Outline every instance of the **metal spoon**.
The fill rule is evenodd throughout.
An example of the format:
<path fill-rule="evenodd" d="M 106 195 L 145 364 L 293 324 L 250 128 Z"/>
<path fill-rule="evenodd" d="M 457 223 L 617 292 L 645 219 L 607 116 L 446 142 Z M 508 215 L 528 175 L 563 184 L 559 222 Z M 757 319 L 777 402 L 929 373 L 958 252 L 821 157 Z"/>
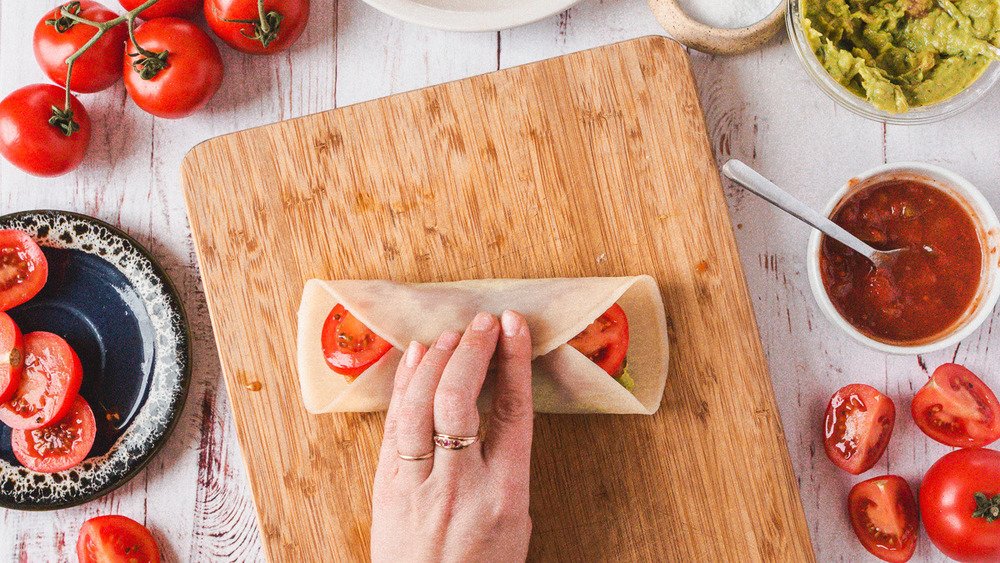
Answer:
<path fill-rule="evenodd" d="M 888 265 L 905 249 L 883 251 L 875 249 L 827 218 L 806 205 L 762 176 L 743 162 L 734 159 L 728 161 L 722 168 L 723 175 L 781 209 L 866 257 L 878 268 Z"/>

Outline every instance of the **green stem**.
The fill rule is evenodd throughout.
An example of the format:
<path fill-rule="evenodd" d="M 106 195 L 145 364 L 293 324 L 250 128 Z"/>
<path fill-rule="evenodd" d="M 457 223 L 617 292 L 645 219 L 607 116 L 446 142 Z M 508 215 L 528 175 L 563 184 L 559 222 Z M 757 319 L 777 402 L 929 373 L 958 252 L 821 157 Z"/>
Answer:
<path fill-rule="evenodd" d="M 250 24 L 254 26 L 251 34 L 242 29 L 240 31 L 241 35 L 252 40 L 259 41 L 266 49 L 270 43 L 277 39 L 280 26 L 283 17 L 281 13 L 276 11 L 265 12 L 264 6 L 265 0 L 258 0 L 257 4 L 258 10 L 258 19 L 225 19 L 224 21 L 231 23 Z"/>

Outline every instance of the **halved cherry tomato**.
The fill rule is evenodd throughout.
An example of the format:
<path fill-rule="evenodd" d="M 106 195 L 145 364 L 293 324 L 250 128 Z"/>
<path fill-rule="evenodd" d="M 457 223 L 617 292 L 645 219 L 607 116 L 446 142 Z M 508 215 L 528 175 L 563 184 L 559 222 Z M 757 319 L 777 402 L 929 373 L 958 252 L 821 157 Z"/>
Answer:
<path fill-rule="evenodd" d="M 854 475 L 861 474 L 874 466 L 882 456 L 888 444 L 894 427 L 895 417 L 895 405 L 891 399 L 874 388 L 863 384 L 851 384 L 837 391 L 830 400 L 824 418 L 824 445 L 827 456 L 838 467 Z"/>
<path fill-rule="evenodd" d="M 43 16 L 36 26 L 33 38 L 33 44 L 35 57 L 41 68 L 56 84 L 65 86 L 67 70 L 66 60 L 90 40 L 99 30 L 94 26 L 78 23 L 61 15 L 62 4 Z M 127 31 L 124 25 L 117 25 L 109 29 L 83 54 L 74 63 L 70 86 L 72 91 L 83 93 L 93 93 L 111 87 L 122 78 L 122 67 L 119 63 L 119 55 L 127 39 Z M 89 0 L 81 0 L 72 8 L 77 16 L 96 22 L 105 22 L 115 19 L 118 15 L 97 2 Z"/>
<path fill-rule="evenodd" d="M 942 457 L 925 474 L 919 493 L 921 511 L 927 533 L 934 544 L 948 557 L 962 562 L 1000 562 L 1000 452 L 994 450 L 974 448 L 957 450 Z"/>
<path fill-rule="evenodd" d="M 136 29 L 134 35 L 140 46 L 155 57 L 144 56 L 131 42 L 125 47 L 124 66 L 124 81 L 128 95 L 142 110 L 159 117 L 175 119 L 187 116 L 202 108 L 214 97 L 223 80 L 224 65 L 218 48 L 209 36 L 192 22 L 177 18 L 159 18 L 145 22 Z M 159 56 L 165 57 L 165 64 L 160 61 Z M 150 74 L 144 78 L 142 72 Z"/>
<path fill-rule="evenodd" d="M 33 430 L 13 430 L 12 435 L 12 448 L 15 456 L 21 464 L 30 470 L 42 473 L 53 473 L 67 470 L 80 464 L 88 455 L 94 443 L 96 434 L 96 422 L 92 409 L 82 397 L 77 396 L 68 414 L 57 422 L 47 427 Z"/>
<path fill-rule="evenodd" d="M 856 535 L 866 550 L 882 560 L 894 563 L 902 563 L 908 561 L 915 552 L 919 522 L 915 498 L 909 485 L 902 477 L 888 475 L 871 479 L 857 484 L 850 491 L 848 504 L 851 523 Z"/>
<path fill-rule="evenodd" d="M 144 20 L 150 20 L 155 18 L 170 17 L 176 17 L 187 18 L 195 16 L 199 7 L 201 4 L 201 0 L 159 0 L 156 4 L 142 11 L 138 16 Z M 126 10 L 130 11 L 142 5 L 147 0 L 119 0 L 119 2 Z"/>
<path fill-rule="evenodd" d="M 930 379 L 916 394 L 911 405 L 911 413 L 917 425 L 926 435 L 943 444 L 955 447 L 982 447 L 1000 439 L 1000 403 L 992 390 L 972 372 L 960 365 L 949 363 L 938 366 Z"/>
<path fill-rule="evenodd" d="M 87 521 L 82 526 L 77 544 L 77 554 L 79 563 L 159 563 L 161 559 L 159 549 L 149 530 L 139 523 L 127 517 L 116 515 L 96 517 Z"/>
<path fill-rule="evenodd" d="M 32 430 L 50 425 L 64 418 L 72 407 L 82 381 L 82 366 L 76 353 L 68 343 L 57 335 L 45 332 L 34 332 L 24 335 L 24 367 L 19 386 L 10 400 L 0 405 L 0 421 L 17 430 Z"/>
<path fill-rule="evenodd" d="M 621 375 L 629 344 L 629 328 L 628 321 L 625 311 L 617 304 L 616 303 L 578 335 L 569 341 L 569 345 L 573 347 L 586 356 L 609 374 L 616 378 Z"/>
<path fill-rule="evenodd" d="M 305 28 L 308 18 L 310 4 L 309 0 L 264 0 L 263 6 L 264 20 L 262 23 L 258 0 L 205 0 L 204 5 L 205 16 L 209 26 L 217 36 L 233 48 L 249 54 L 262 54 L 275 53 L 287 49 L 299 38 Z"/>
<path fill-rule="evenodd" d="M 0 102 L 0 153 L 10 162 L 25 172 L 38 176 L 47 177 L 63 175 L 77 168 L 84 158 L 91 136 L 91 124 L 86 109 L 74 96 L 70 97 L 71 116 L 64 111 L 65 101 L 65 89 L 51 84 L 36 84 L 23 87 L 11 93 Z M 58 115 L 53 109 L 58 108 Z"/>
<path fill-rule="evenodd" d="M 37 243 L 26 233 L 16 230 L 0 230 L 0 311 L 6 311 L 30 300 L 41 291 L 48 278 L 48 266 L 46 257 Z"/>
<path fill-rule="evenodd" d="M 341 305 L 337 304 L 326 319 L 322 333 L 322 346 L 326 361 L 332 370 L 346 377 L 349 382 L 353 380 L 381 358 L 391 349 L 392 345 L 374 333 Z"/>
<path fill-rule="evenodd" d="M 22 333 L 16 323 L 6 313 L 0 312 L 0 403 L 7 401 L 14 393 L 18 387 L 22 373 L 24 353 Z"/>

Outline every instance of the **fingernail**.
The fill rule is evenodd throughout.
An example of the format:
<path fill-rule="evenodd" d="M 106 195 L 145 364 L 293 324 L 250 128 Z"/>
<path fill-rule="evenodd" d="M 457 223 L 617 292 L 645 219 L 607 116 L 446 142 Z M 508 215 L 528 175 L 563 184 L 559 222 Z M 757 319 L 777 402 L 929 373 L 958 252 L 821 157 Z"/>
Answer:
<path fill-rule="evenodd" d="M 494 326 L 495 318 L 493 315 L 485 312 L 481 312 L 474 318 L 470 326 L 471 330 L 482 331 L 486 331 L 490 329 Z"/>
<path fill-rule="evenodd" d="M 519 316 L 509 310 L 507 310 L 502 313 L 501 323 L 504 334 L 508 337 L 516 336 L 520 330 L 522 324 Z"/>
<path fill-rule="evenodd" d="M 452 350 L 457 346 L 461 338 L 459 333 L 452 331 L 447 331 L 441 335 L 435 344 L 435 348 L 441 350 Z"/>
<path fill-rule="evenodd" d="M 405 361 L 406 366 L 410 368 L 414 368 L 418 366 L 421 355 L 421 346 L 418 342 L 414 341 L 410 343 L 410 344 L 406 352 Z"/>

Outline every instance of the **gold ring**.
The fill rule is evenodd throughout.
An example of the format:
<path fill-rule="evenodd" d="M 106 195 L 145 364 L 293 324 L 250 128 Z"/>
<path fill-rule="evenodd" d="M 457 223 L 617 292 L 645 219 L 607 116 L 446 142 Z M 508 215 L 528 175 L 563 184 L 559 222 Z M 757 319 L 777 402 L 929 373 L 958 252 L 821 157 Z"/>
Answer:
<path fill-rule="evenodd" d="M 438 433 L 433 434 L 433 440 L 435 445 L 444 449 L 455 450 L 465 449 L 473 444 L 478 440 L 478 436 L 457 436 Z"/>
<path fill-rule="evenodd" d="M 425 454 L 415 456 L 407 455 L 397 452 L 400 459 L 407 461 L 416 461 L 425 460 L 430 458 L 434 456 L 434 452 L 433 450 Z"/>

